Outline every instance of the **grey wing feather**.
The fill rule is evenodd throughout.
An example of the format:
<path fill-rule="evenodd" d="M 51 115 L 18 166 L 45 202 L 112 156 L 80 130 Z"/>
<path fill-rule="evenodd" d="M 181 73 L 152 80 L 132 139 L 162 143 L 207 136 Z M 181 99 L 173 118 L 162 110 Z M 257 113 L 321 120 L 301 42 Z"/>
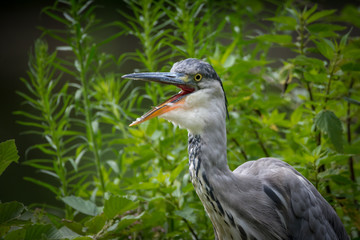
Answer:
<path fill-rule="evenodd" d="M 307 239 L 335 239 L 344 240 L 349 238 L 339 218 L 334 210 L 320 194 L 310 182 L 291 166 L 281 160 L 270 158 L 265 158 L 255 161 L 249 161 L 234 170 L 234 174 L 247 175 L 251 175 L 261 179 L 265 193 L 273 203 L 275 209 L 277 209 L 276 214 L 281 214 L 280 218 L 285 226 L 287 233 L 288 239 Z"/>

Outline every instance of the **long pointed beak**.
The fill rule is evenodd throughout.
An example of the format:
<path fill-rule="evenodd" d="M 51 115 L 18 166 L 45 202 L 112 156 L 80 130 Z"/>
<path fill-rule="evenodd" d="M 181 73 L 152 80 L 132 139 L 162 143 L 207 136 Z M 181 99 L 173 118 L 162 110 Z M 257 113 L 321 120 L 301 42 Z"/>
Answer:
<path fill-rule="evenodd" d="M 196 86 L 192 80 L 193 79 L 189 79 L 188 75 L 182 73 L 162 72 L 150 72 L 146 73 L 138 73 L 128 74 L 121 77 L 127 79 L 147 81 L 163 83 L 164 84 L 169 84 L 174 85 L 182 89 L 181 91 L 163 103 L 159 105 L 135 120 L 135 121 L 129 125 L 133 126 L 146 121 L 155 117 L 158 116 L 182 106 L 184 102 L 186 95 L 191 94 L 196 88 Z"/>
<path fill-rule="evenodd" d="M 160 72 L 145 72 L 143 73 L 135 73 L 123 75 L 122 78 L 125 78 L 135 80 L 158 82 L 166 84 L 178 85 L 187 84 L 188 80 L 188 79 L 187 75 L 182 73 Z"/>

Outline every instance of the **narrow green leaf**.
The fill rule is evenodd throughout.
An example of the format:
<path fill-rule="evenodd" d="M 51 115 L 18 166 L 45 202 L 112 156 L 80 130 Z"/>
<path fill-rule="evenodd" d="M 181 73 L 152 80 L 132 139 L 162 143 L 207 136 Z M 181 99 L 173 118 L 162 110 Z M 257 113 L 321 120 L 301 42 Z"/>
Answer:
<path fill-rule="evenodd" d="M 301 121 L 303 115 L 303 111 L 304 112 L 302 107 L 299 107 L 295 109 L 292 113 L 290 119 L 292 125 L 296 125 L 297 124 Z"/>
<path fill-rule="evenodd" d="M 340 31 L 346 29 L 346 27 L 339 25 L 333 24 L 319 23 L 315 23 L 313 24 L 312 24 L 307 27 L 310 32 L 314 34 L 315 33 L 327 32 Z"/>
<path fill-rule="evenodd" d="M 87 215 L 94 216 L 96 216 L 99 212 L 99 210 L 97 206 L 92 202 L 88 200 L 85 200 L 80 197 L 72 196 L 69 196 L 61 198 L 62 201 L 76 210 Z"/>
<path fill-rule="evenodd" d="M 317 4 L 315 4 L 312 8 L 306 11 L 304 10 L 306 12 L 303 13 L 303 17 L 305 20 L 309 18 L 308 17 L 317 9 Z"/>
<path fill-rule="evenodd" d="M 171 173 L 170 177 L 170 181 L 173 182 L 185 168 L 185 167 L 187 163 L 187 161 L 182 161 L 182 163 L 181 161 L 179 165 L 178 163 L 178 165 Z"/>
<path fill-rule="evenodd" d="M 21 111 L 15 111 L 14 114 L 19 115 L 21 115 L 29 118 L 34 120 L 43 121 L 43 118 L 41 116 L 37 116 L 33 114 L 27 113 L 29 112 Z"/>
<path fill-rule="evenodd" d="M 236 37 L 233 42 L 227 47 L 221 59 L 221 61 L 220 59 L 222 65 L 226 65 L 225 64 L 227 61 L 229 57 L 234 50 L 237 45 L 238 41 L 238 40 Z"/>
<path fill-rule="evenodd" d="M 119 32 L 111 36 L 97 44 L 98 47 L 108 43 L 117 38 L 123 35 L 124 35 L 124 31 L 120 31 L 122 32 Z"/>
<path fill-rule="evenodd" d="M 68 23 L 70 22 L 66 21 L 67 20 L 63 18 L 56 15 L 57 14 L 52 13 L 50 8 L 46 8 L 42 11 L 50 17 L 57 21 L 62 23 L 66 25 L 70 24 Z"/>
<path fill-rule="evenodd" d="M 55 67 L 60 70 L 68 74 L 74 76 L 72 77 L 77 77 L 76 73 L 75 73 L 67 68 L 58 63 L 55 62 L 53 63 L 54 67 Z"/>
<path fill-rule="evenodd" d="M 12 162 L 16 162 L 17 164 L 19 157 L 18 152 L 15 144 L 15 140 L 13 138 L 12 140 L 8 140 L 4 142 L 0 143 L 0 177 L 5 170 Z"/>
<path fill-rule="evenodd" d="M 20 125 L 28 126 L 37 127 L 42 129 L 46 129 L 47 127 L 47 126 L 40 124 L 32 122 L 17 121 L 17 123 L 22 124 Z"/>
<path fill-rule="evenodd" d="M 277 17 L 266 18 L 266 20 L 267 20 L 283 24 L 288 26 L 285 28 L 281 28 L 284 29 L 291 30 L 295 30 L 297 23 L 296 19 L 292 17 L 288 16 L 275 16 Z"/>
<path fill-rule="evenodd" d="M 340 120 L 332 111 L 326 110 L 321 110 L 315 117 L 315 124 L 321 131 L 329 136 L 330 140 L 338 152 L 343 152 L 343 147 L 342 134 L 343 130 L 342 125 Z"/>
<path fill-rule="evenodd" d="M 306 20 L 307 24 L 309 24 L 322 18 L 329 15 L 330 15 L 337 11 L 335 10 L 325 10 L 317 12 L 312 15 Z"/>
<path fill-rule="evenodd" d="M 44 187 L 48 189 L 54 193 L 54 194 L 59 195 L 59 190 L 55 187 L 51 185 L 48 183 L 46 183 L 42 181 L 32 178 L 28 177 L 24 177 L 24 181 L 25 180 L 32 182 L 36 184 Z"/>
<path fill-rule="evenodd" d="M 347 97 L 343 97 L 344 99 L 345 100 L 350 103 L 357 105 L 360 105 L 360 101 Z"/>

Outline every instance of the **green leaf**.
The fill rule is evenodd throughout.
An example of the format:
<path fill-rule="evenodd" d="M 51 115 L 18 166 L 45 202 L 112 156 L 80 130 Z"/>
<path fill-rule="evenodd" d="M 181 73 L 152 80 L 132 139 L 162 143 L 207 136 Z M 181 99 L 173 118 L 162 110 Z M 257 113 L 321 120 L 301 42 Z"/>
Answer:
<path fill-rule="evenodd" d="M 292 17 L 286 16 L 275 16 L 277 17 L 266 18 L 266 20 L 267 20 L 279 23 L 286 25 L 287 26 L 280 29 L 287 30 L 295 30 L 297 23 L 296 19 Z"/>
<path fill-rule="evenodd" d="M 94 216 L 96 216 L 99 212 L 99 210 L 97 206 L 92 202 L 88 200 L 85 200 L 80 197 L 72 196 L 69 196 L 61 198 L 63 202 L 70 206 L 76 210 L 87 215 Z"/>
<path fill-rule="evenodd" d="M 50 224 L 42 225 L 44 224 L 33 224 L 35 225 L 31 225 L 26 228 L 26 231 L 24 240 L 44 239 L 49 239 L 49 236 L 54 234 L 54 233 L 56 230 L 57 229 Z"/>
<path fill-rule="evenodd" d="M 23 204 L 15 201 L 11 202 L 3 203 L 0 203 L 0 224 L 2 224 L 9 221 L 17 218 L 20 216 L 24 209 L 25 208 Z"/>
<path fill-rule="evenodd" d="M 77 222 L 65 219 L 63 219 L 62 222 L 67 228 L 74 232 L 78 234 L 82 235 L 86 234 L 83 231 L 83 225 Z"/>
<path fill-rule="evenodd" d="M 360 141 L 356 142 L 351 145 L 346 145 L 344 148 L 344 153 L 348 154 L 359 155 L 360 155 Z"/>
<path fill-rule="evenodd" d="M 338 152 L 343 152 L 343 148 L 342 133 L 343 132 L 342 125 L 340 120 L 332 111 L 326 110 L 321 110 L 315 117 L 315 124 L 321 131 L 329 136 L 330 140 Z"/>
<path fill-rule="evenodd" d="M 340 186 L 344 186 L 352 184 L 352 181 L 347 177 L 341 175 L 335 174 L 333 175 L 330 176 L 330 177 L 333 182 Z"/>
<path fill-rule="evenodd" d="M 341 20 L 349 23 L 355 25 L 358 29 L 360 26 L 360 12 L 356 4 L 349 4 L 343 8 L 341 14 Z"/>
<path fill-rule="evenodd" d="M 7 167 L 13 162 L 18 162 L 19 157 L 17 149 L 15 144 L 15 140 L 13 138 L 12 140 L 8 140 L 4 142 L 0 143 L 0 175 L 4 172 Z"/>
<path fill-rule="evenodd" d="M 322 73 L 314 73 L 314 74 L 310 72 L 304 72 L 304 77 L 306 81 L 316 83 L 324 83 L 328 80 L 327 75 L 328 74 Z"/>
<path fill-rule="evenodd" d="M 117 224 L 115 232 L 117 232 L 127 227 L 132 224 L 136 221 L 140 219 L 144 216 L 144 212 L 142 212 L 142 213 L 136 216 L 130 215 L 128 215 L 124 217 L 122 217 L 120 222 L 118 223 Z"/>
<path fill-rule="evenodd" d="M 328 60 L 332 60 L 334 57 L 335 47 L 333 43 L 330 40 L 326 39 L 321 39 L 321 41 L 320 42 L 314 41 L 317 47 L 317 48 L 321 54 L 327 58 Z"/>
<path fill-rule="evenodd" d="M 327 155 L 325 156 L 317 159 L 316 164 L 318 166 L 320 166 L 324 164 L 328 164 L 334 162 L 335 162 L 339 164 L 340 162 L 348 159 L 348 156 L 340 154 L 338 155 L 329 156 Z"/>
<path fill-rule="evenodd" d="M 317 12 L 316 13 L 312 15 L 306 20 L 307 24 L 309 24 L 322 18 L 329 15 L 330 15 L 337 11 L 335 10 L 325 10 Z"/>
<path fill-rule="evenodd" d="M 360 64 L 354 62 L 350 62 L 348 63 L 347 63 L 341 66 L 341 69 L 344 71 L 349 72 L 354 71 L 359 72 L 360 70 Z"/>
<path fill-rule="evenodd" d="M 47 7 L 48 8 L 43 9 L 43 13 L 44 12 L 50 17 L 59 22 L 64 24 L 65 25 L 69 24 L 69 23 L 66 19 L 62 18 L 51 12 L 51 8 Z"/>
<path fill-rule="evenodd" d="M 343 35 L 340 41 L 340 49 L 344 49 L 347 44 L 349 35 L 350 35 L 351 31 L 350 30 L 347 34 Z"/>
<path fill-rule="evenodd" d="M 93 234 L 97 234 L 104 226 L 106 222 L 106 218 L 104 214 L 100 214 L 92 218 L 86 222 L 85 223 L 84 225 L 87 227 L 87 232 Z"/>
<path fill-rule="evenodd" d="M 305 12 L 303 13 L 303 17 L 305 20 L 309 18 L 308 17 L 317 9 L 317 4 L 315 4 L 312 8 L 306 11 L 305 10 L 307 9 L 304 9 Z"/>
<path fill-rule="evenodd" d="M 175 211 L 175 214 L 187 220 L 192 223 L 196 223 L 196 218 L 194 212 L 197 210 L 189 207 L 185 207 L 184 209 Z"/>
<path fill-rule="evenodd" d="M 312 24 L 307 27 L 310 32 L 313 33 L 330 32 L 336 31 L 340 31 L 346 29 L 346 27 L 334 24 L 318 23 L 314 23 L 316 24 Z"/>
<path fill-rule="evenodd" d="M 170 181 L 173 182 L 185 168 L 185 167 L 187 164 L 187 160 L 181 162 L 180 163 L 171 173 L 170 177 Z"/>
<path fill-rule="evenodd" d="M 299 123 L 302 119 L 303 113 L 303 108 L 299 107 L 295 109 L 291 115 L 290 120 L 292 125 L 295 125 Z"/>
<path fill-rule="evenodd" d="M 307 57 L 303 55 L 299 55 L 290 61 L 293 62 L 295 65 L 308 66 L 319 68 L 322 68 L 324 66 L 324 62 L 318 59 L 314 58 Z"/>
<path fill-rule="evenodd" d="M 4 239 L 7 240 L 16 240 L 23 239 L 25 238 L 26 230 L 25 228 L 21 228 L 19 229 L 13 230 L 7 233 Z"/>
<path fill-rule="evenodd" d="M 77 237 L 78 237 L 82 236 L 78 234 L 73 231 L 65 226 L 63 226 L 57 231 L 52 234 L 50 234 L 49 239 L 73 239 Z"/>
<path fill-rule="evenodd" d="M 139 201 L 133 201 L 121 196 L 116 196 L 112 195 L 109 199 L 105 201 L 104 208 L 104 213 L 107 218 L 110 219 L 114 218 L 115 216 L 124 214 L 125 212 L 130 210 L 135 209 L 139 206 Z"/>
<path fill-rule="evenodd" d="M 138 190 L 143 189 L 141 190 L 155 189 L 159 187 L 159 184 L 158 183 L 148 182 L 141 182 L 139 183 L 134 183 L 134 184 L 127 187 L 128 190 Z M 146 161 L 147 161 L 148 158 L 147 158 L 145 159 L 143 160 Z"/>
<path fill-rule="evenodd" d="M 59 194 L 59 190 L 55 187 L 48 183 L 44 182 L 40 180 L 35 179 L 30 177 L 24 177 L 24 181 L 25 180 L 32 182 L 36 184 L 44 187 L 48 189 L 53 192 L 53 193 L 57 195 Z"/>

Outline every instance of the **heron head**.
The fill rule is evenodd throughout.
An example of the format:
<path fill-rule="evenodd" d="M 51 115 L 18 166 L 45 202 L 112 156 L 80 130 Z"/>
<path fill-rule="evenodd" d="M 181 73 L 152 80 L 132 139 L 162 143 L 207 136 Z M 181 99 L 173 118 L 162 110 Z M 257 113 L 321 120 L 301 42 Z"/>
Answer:
<path fill-rule="evenodd" d="M 211 65 L 197 59 L 189 58 L 175 63 L 170 72 L 149 72 L 128 74 L 121 77 L 123 78 L 156 82 L 174 85 L 181 89 L 181 91 L 134 121 L 130 126 L 138 124 L 157 116 L 168 120 L 181 127 L 186 128 L 193 133 L 201 132 L 206 126 L 211 127 L 211 123 L 221 118 L 225 119 L 227 112 L 227 103 L 221 80 Z"/>

